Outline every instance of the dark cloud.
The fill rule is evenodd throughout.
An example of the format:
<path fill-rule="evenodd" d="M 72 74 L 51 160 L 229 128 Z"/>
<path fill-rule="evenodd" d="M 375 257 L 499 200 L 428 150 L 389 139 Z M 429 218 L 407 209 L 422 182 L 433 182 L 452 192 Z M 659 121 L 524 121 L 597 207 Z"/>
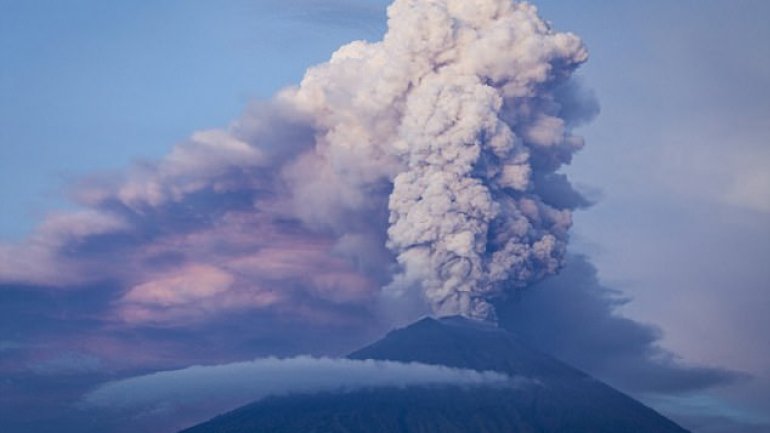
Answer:
<path fill-rule="evenodd" d="M 560 116 L 566 120 L 571 126 L 576 127 L 586 124 L 594 120 L 599 114 L 601 110 L 599 101 L 594 92 L 591 88 L 585 85 L 580 77 L 576 77 L 571 80 L 565 82 L 555 89 L 555 93 L 560 103 Z"/>
<path fill-rule="evenodd" d="M 534 286 L 520 296 L 501 303 L 498 307 L 501 324 L 519 335 L 535 346 L 620 388 L 631 392 L 675 393 L 699 390 L 730 383 L 745 378 L 743 374 L 718 368 L 688 365 L 660 346 L 661 331 L 651 325 L 640 323 L 620 315 L 616 310 L 628 301 L 617 291 L 605 286 L 599 281 L 596 269 L 585 256 L 573 256 L 561 273 Z"/>
<path fill-rule="evenodd" d="M 573 186 L 564 174 L 551 173 L 546 175 L 535 175 L 533 181 L 533 186 L 538 195 L 541 196 L 544 202 L 558 209 L 578 209 L 587 208 L 595 204 L 595 200 L 582 192 L 578 191 L 574 185 Z"/>
<path fill-rule="evenodd" d="M 180 369 L 192 365 L 226 364 L 262 356 L 290 356 L 300 353 L 335 356 L 347 353 L 374 339 L 383 332 L 363 310 L 336 306 L 335 316 L 347 318 L 353 322 L 308 322 L 298 316 L 279 311 L 234 311 L 225 316 L 215 316 L 203 322 L 190 323 L 185 326 L 157 326 L 150 323 L 128 324 L 111 315 L 113 300 L 120 295 L 119 285 L 106 284 L 57 290 L 35 287 L 0 286 L 0 334 L 5 340 L 0 345 L 0 417 L 3 421 L 2 431 L 14 433 L 77 433 L 85 431 L 120 431 L 114 421 L 129 427 L 138 421 L 127 417 L 79 409 L 73 405 L 100 383 L 166 370 Z"/>

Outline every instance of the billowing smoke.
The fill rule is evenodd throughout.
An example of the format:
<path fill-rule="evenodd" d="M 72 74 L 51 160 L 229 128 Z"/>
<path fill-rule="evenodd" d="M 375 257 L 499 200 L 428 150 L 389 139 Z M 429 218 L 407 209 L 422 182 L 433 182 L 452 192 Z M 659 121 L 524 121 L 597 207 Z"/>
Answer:
<path fill-rule="evenodd" d="M 162 161 L 140 165 L 118 177 L 87 180 L 75 192 L 85 211 L 50 217 L 24 245 L 0 246 L 0 280 L 57 286 L 77 286 L 102 281 L 119 282 L 121 292 L 113 304 L 119 318 L 133 323 L 187 322 L 237 309 L 250 308 L 336 321 L 351 305 L 374 309 L 379 300 L 421 300 L 437 315 L 459 314 L 480 319 L 495 319 L 491 301 L 558 271 L 564 260 L 572 210 L 586 203 L 558 171 L 584 143 L 570 131 L 597 111 L 592 99 L 570 76 L 588 55 L 577 36 L 553 31 L 532 5 L 504 0 L 396 0 L 389 10 L 388 30 L 380 43 L 357 41 L 340 48 L 328 62 L 310 69 L 299 86 L 283 90 L 273 100 L 250 109 L 227 129 L 197 132 Z"/>
<path fill-rule="evenodd" d="M 569 133 L 569 120 L 563 118 L 564 106 L 557 93 L 576 67 L 587 59 L 587 53 L 577 36 L 553 32 L 528 3 L 515 4 L 508 0 L 397 0 L 389 10 L 389 30 L 382 42 L 373 44 L 357 42 L 341 48 L 328 64 L 312 69 L 292 98 L 304 109 L 310 109 L 322 132 L 314 155 L 339 183 L 339 192 L 356 191 L 343 196 L 353 198 L 353 202 L 330 204 L 359 206 L 368 191 L 384 180 L 393 184 L 388 201 L 389 221 L 387 246 L 396 254 L 401 269 L 386 290 L 397 294 L 419 285 L 436 314 L 458 314 L 485 319 L 495 316 L 489 300 L 504 293 L 507 288 L 522 287 L 558 270 L 564 260 L 567 232 L 571 222 L 571 211 L 546 203 L 536 189 L 534 178 L 547 179 L 583 145 L 582 140 Z M 316 169 L 306 183 L 324 182 L 325 171 Z"/>

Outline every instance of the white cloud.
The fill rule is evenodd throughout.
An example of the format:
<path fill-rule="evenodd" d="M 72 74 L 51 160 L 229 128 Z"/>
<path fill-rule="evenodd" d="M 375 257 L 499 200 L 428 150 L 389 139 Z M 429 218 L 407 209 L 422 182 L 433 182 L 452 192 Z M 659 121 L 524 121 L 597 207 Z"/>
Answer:
<path fill-rule="evenodd" d="M 342 392 L 374 387 L 396 387 L 442 385 L 477 386 L 481 385 L 504 386 L 519 386 L 522 382 L 498 372 L 483 372 L 415 363 L 403 363 L 388 361 L 338 359 L 302 356 L 288 359 L 266 358 L 252 361 L 212 366 L 195 366 L 179 370 L 162 372 L 106 383 L 84 396 L 79 405 L 84 409 L 106 409 L 129 415 L 133 419 L 140 419 L 148 425 L 153 425 L 152 418 L 158 416 L 158 423 L 167 425 L 177 418 L 180 429 L 186 423 L 201 422 L 218 414 L 266 397 L 302 393 L 341 391 Z M 190 420 L 190 414 L 195 414 L 194 419 Z"/>

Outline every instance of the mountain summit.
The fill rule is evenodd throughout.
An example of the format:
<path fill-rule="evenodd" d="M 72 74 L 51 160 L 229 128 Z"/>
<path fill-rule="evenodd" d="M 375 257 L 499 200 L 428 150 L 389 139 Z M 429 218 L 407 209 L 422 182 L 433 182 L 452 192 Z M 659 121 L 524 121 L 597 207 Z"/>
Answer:
<path fill-rule="evenodd" d="M 485 322 L 452 315 L 441 319 L 425 318 L 405 328 L 393 331 L 381 340 L 348 356 L 353 359 L 371 359 L 407 362 L 416 362 L 483 371 L 494 371 L 506 373 L 510 375 L 540 380 L 573 381 L 593 381 L 587 375 L 531 348 L 513 334 L 489 322 Z"/>
<path fill-rule="evenodd" d="M 634 399 L 551 357 L 529 347 L 514 335 L 491 324 L 458 317 L 439 319 L 426 318 L 404 328 L 393 331 L 379 341 L 351 354 L 349 358 L 417 362 L 483 371 L 498 371 L 520 380 L 510 387 L 467 387 L 451 386 L 372 389 L 350 392 L 299 395 L 271 398 L 251 404 L 184 431 L 184 433 L 243 433 L 262 432 L 285 433 L 629 433 L 688 433 L 684 429 Z"/>

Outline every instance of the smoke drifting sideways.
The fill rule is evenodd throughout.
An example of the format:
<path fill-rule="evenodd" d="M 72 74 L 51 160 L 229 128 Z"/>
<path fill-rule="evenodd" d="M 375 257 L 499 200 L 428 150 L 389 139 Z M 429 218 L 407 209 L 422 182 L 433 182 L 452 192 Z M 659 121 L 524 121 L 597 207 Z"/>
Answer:
<path fill-rule="evenodd" d="M 138 425 L 152 431 L 175 431 L 206 420 L 225 411 L 269 397 L 328 392 L 350 392 L 365 389 L 445 386 L 460 387 L 492 386 L 499 387 L 537 386 L 537 382 L 494 372 L 483 372 L 415 363 L 403 363 L 387 361 L 336 359 L 302 356 L 288 359 L 268 358 L 223 365 L 190 367 L 181 370 L 167 371 L 129 378 L 103 384 L 83 397 L 77 405 L 82 411 L 100 413 L 112 431 L 136 431 Z M 131 421 L 122 423 L 123 417 Z"/>
<path fill-rule="evenodd" d="M 270 101 L 254 105 L 226 129 L 197 132 L 160 161 L 140 163 L 120 175 L 94 176 L 78 184 L 72 193 L 82 211 L 52 215 L 22 244 L 0 246 L 0 282 L 72 288 L 107 281 L 121 286 L 112 315 L 130 323 L 184 323 L 243 308 L 262 309 L 324 321 L 340 321 L 340 309 L 404 303 L 412 311 L 495 320 L 493 300 L 557 272 L 563 264 L 573 209 L 586 203 L 558 171 L 584 144 L 571 130 L 597 113 L 596 102 L 571 75 L 589 57 L 578 36 L 553 31 L 532 5 L 504 0 L 396 0 L 388 10 L 388 30 L 381 42 L 356 41 L 340 48 L 328 62 L 309 69 L 300 85 L 282 90 Z"/>

